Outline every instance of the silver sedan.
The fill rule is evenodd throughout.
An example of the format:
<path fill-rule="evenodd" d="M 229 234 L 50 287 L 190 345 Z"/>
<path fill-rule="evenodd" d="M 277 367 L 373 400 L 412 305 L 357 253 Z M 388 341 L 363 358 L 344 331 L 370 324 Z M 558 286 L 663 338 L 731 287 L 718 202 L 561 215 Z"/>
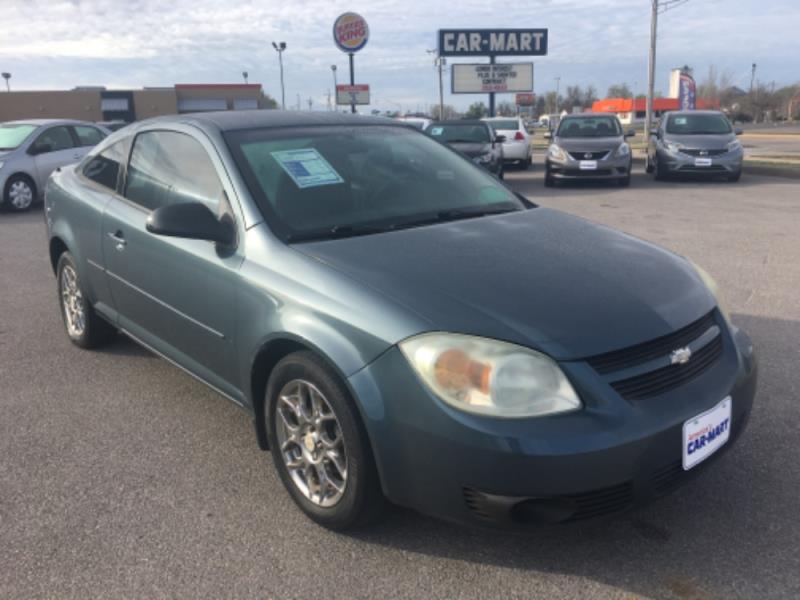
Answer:
<path fill-rule="evenodd" d="M 83 121 L 33 119 L 0 123 L 0 207 L 8 211 L 24 211 L 29 209 L 34 202 L 41 200 L 45 183 L 50 174 L 57 168 L 79 161 L 100 141 L 107 136 L 108 131 L 97 125 Z"/>

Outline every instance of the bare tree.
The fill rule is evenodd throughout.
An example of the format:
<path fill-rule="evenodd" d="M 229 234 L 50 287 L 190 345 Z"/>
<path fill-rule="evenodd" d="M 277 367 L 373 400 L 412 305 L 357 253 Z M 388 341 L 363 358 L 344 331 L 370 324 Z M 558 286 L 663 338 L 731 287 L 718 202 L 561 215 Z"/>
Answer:
<path fill-rule="evenodd" d="M 443 113 L 444 114 L 440 115 L 440 108 L 438 103 L 431 108 L 431 116 L 436 120 L 445 120 L 450 119 L 457 118 L 458 112 L 452 105 L 446 104 L 443 107 Z"/>

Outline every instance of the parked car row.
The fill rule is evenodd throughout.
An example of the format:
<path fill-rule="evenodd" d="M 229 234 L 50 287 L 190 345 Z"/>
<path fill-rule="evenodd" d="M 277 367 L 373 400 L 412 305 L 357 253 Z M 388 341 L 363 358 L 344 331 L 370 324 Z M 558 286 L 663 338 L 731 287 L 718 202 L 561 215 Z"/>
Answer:
<path fill-rule="evenodd" d="M 727 319 L 712 278 L 690 260 L 632 237 L 526 200 L 434 139 L 448 142 L 501 176 L 503 138 L 485 121 L 435 122 L 425 135 L 387 119 L 330 113 L 230 111 L 140 122 L 108 136 L 75 167 L 62 168 L 50 177 L 45 194 L 48 247 L 67 337 L 85 349 L 108 343 L 118 330 L 176 364 L 242 408 L 252 417 L 259 447 L 271 451 L 275 469 L 295 504 L 315 522 L 338 531 L 374 521 L 388 500 L 435 516 L 467 523 L 512 527 L 581 520 L 620 512 L 664 494 L 699 469 L 714 469 L 712 460 L 740 437 L 753 405 L 757 368 L 751 339 Z M 631 171 L 624 133 L 612 119 L 595 115 L 565 119 L 554 139 L 565 159 L 550 158 L 551 176 L 568 176 L 574 160 L 610 161 L 611 176 L 626 178 Z M 588 159 L 570 154 L 583 150 L 606 154 Z"/>

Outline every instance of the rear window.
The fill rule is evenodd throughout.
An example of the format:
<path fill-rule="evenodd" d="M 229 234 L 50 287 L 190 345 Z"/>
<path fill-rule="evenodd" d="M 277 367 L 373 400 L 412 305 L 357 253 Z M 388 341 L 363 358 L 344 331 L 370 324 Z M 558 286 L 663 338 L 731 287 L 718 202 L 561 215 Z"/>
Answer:
<path fill-rule="evenodd" d="M 488 121 L 491 126 L 497 130 L 519 130 L 519 122 L 515 119 L 511 119 L 509 120 L 494 120 Z"/>
<path fill-rule="evenodd" d="M 588 117 L 574 118 L 566 117 L 560 121 L 557 133 L 558 137 L 572 138 L 593 137 L 614 137 L 622 135 L 622 131 L 617 118 L 610 116 L 601 116 L 597 117 Z"/>
<path fill-rule="evenodd" d="M 448 143 L 491 143 L 489 129 L 486 125 L 480 124 L 431 124 L 425 131 L 429 135 L 439 142 Z"/>
<path fill-rule="evenodd" d="M 26 124 L 5 124 L 0 126 L 0 150 L 3 151 L 13 150 L 23 143 L 29 135 L 37 129 L 38 126 Z"/>
<path fill-rule="evenodd" d="M 731 133 L 732 129 L 728 120 L 725 116 L 718 114 L 679 114 L 679 115 L 669 115 L 666 126 L 666 132 L 670 134 L 685 135 L 722 134 L 727 134 Z"/>

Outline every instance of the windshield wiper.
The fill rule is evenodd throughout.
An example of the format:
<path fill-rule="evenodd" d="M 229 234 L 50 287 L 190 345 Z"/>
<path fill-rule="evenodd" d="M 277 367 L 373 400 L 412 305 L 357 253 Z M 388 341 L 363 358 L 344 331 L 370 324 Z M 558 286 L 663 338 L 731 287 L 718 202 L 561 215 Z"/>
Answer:
<path fill-rule="evenodd" d="M 324 229 L 292 233 L 287 235 L 286 239 L 289 243 L 305 241 L 309 241 L 347 237 L 380 233 L 392 230 L 394 226 L 356 225 L 337 225 L 332 227 Z"/>
<path fill-rule="evenodd" d="M 505 207 L 466 209 L 453 209 L 443 210 L 431 215 L 426 216 L 397 223 L 392 229 L 400 229 L 411 228 L 423 225 L 487 216 L 519 211 L 523 209 L 516 207 L 505 206 Z"/>
<path fill-rule="evenodd" d="M 445 143 L 461 143 L 482 144 L 487 144 L 490 142 L 483 141 L 479 141 L 463 139 L 450 139 L 445 141 L 447 142 Z"/>

